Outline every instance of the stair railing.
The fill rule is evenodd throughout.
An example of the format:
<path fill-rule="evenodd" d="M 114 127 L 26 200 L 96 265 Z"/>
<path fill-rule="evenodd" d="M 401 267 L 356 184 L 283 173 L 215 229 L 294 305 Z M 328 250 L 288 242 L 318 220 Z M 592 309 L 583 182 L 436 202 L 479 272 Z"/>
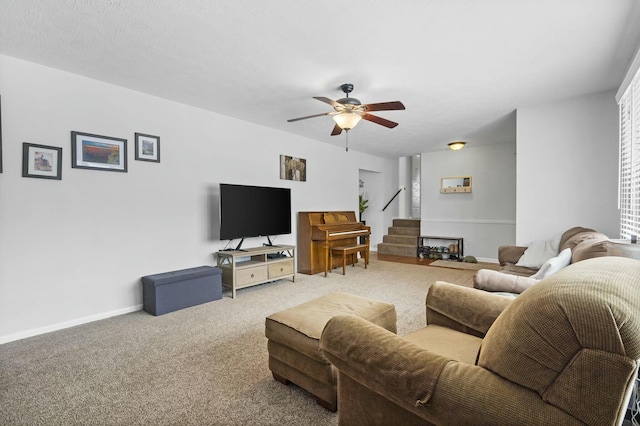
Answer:
<path fill-rule="evenodd" d="M 386 204 L 383 208 L 382 211 L 386 211 L 385 210 L 390 204 L 399 194 L 401 191 L 407 189 L 404 187 L 402 188 L 400 188 Z"/>

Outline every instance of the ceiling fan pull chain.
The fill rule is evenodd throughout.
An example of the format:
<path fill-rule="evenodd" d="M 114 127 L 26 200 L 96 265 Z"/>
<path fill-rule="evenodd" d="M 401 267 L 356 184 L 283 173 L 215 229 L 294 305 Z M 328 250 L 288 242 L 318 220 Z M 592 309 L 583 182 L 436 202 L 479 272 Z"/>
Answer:
<path fill-rule="evenodd" d="M 345 130 L 346 138 L 346 152 L 348 152 L 348 138 L 349 130 Z"/>

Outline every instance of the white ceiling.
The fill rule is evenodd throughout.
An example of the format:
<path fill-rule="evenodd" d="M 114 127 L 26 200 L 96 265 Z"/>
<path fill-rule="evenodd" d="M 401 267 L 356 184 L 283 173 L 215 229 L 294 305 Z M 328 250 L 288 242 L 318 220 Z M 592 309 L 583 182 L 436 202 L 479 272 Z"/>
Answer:
<path fill-rule="evenodd" d="M 515 108 L 617 88 L 640 42 L 640 2 L 633 0 L 383 0 L 354 1 L 318 0 L 0 0 L 0 53 L 184 103 L 323 142 L 344 146 L 345 135 L 330 137 L 334 122 L 327 116 L 287 124 L 287 119 L 330 111 L 331 107 L 311 97 L 342 98 L 341 83 L 354 83 L 353 96 L 366 103 L 401 100 L 407 110 L 375 113 L 400 124 L 393 130 L 365 121 L 349 132 L 349 146 L 354 150 L 391 158 L 442 149 L 452 140 L 466 140 L 469 146 L 515 140 Z"/>

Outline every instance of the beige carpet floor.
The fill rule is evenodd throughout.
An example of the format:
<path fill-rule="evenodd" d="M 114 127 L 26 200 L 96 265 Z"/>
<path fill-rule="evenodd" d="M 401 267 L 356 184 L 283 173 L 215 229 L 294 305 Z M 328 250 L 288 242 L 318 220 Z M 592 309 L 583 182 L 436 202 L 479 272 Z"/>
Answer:
<path fill-rule="evenodd" d="M 424 301 L 428 287 L 437 279 L 470 286 L 474 271 L 411 265 L 373 260 L 366 271 L 362 266 L 349 267 L 345 276 L 336 271 L 326 277 L 297 274 L 295 282 L 283 280 L 237 291 L 235 300 L 227 290 L 220 300 L 156 317 L 140 311 L 6 344 L 0 346 L 0 425 L 11 425 L 336 425 L 338 416 L 320 407 L 310 395 L 296 386 L 286 386 L 273 380 L 268 368 L 264 320 L 269 314 L 335 291 L 343 291 L 393 303 L 397 309 L 399 334 L 404 335 L 425 325 Z"/>

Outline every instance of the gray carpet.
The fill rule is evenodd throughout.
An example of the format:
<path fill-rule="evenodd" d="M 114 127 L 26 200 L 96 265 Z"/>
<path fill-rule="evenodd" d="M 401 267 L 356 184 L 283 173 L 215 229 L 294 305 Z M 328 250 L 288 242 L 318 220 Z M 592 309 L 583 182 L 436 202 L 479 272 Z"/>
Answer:
<path fill-rule="evenodd" d="M 226 290 L 221 300 L 156 317 L 141 311 L 6 344 L 0 346 L 0 425 L 73 425 L 80 424 L 131 425 L 135 424 L 254 425 L 337 425 L 337 415 L 321 408 L 309 394 L 295 386 L 285 386 L 273 380 L 268 368 L 264 320 L 269 314 L 335 291 L 343 291 L 393 303 L 398 312 L 398 333 L 402 336 L 425 325 L 424 300 L 428 286 L 437 279 L 470 286 L 474 271 L 427 267 L 372 260 L 367 271 L 361 266 L 348 267 L 346 277 L 336 270 L 327 277 L 297 274 L 295 282 L 284 280 L 240 290 L 234 300 Z"/>

